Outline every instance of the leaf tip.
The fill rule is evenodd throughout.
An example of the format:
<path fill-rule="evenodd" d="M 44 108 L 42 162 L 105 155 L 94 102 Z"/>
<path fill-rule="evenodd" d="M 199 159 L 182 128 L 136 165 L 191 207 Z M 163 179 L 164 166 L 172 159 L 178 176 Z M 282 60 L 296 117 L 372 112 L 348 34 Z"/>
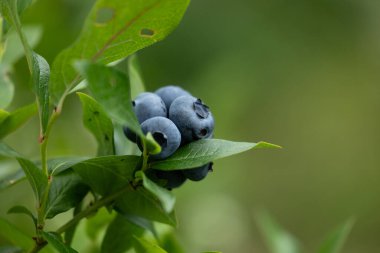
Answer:
<path fill-rule="evenodd" d="M 278 149 L 282 149 L 283 147 L 279 145 L 273 144 L 268 142 L 262 141 L 260 141 L 260 143 L 259 141 L 255 147 L 256 148 L 263 148 Z"/>

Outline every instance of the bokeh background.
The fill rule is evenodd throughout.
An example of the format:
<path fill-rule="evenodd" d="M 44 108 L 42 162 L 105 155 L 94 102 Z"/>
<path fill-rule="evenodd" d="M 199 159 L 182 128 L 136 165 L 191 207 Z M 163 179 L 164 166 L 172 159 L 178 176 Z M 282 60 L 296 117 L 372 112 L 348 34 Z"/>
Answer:
<path fill-rule="evenodd" d="M 175 192 L 178 197 L 177 211 L 180 223 L 177 233 L 182 244 L 191 252 L 214 249 L 227 253 L 242 252 L 268 252 L 255 220 L 255 214 L 264 208 L 281 224 L 301 241 L 304 252 L 315 252 L 327 233 L 352 216 L 356 221 L 343 252 L 380 252 L 380 52 L 380 2 L 371 0 L 294 0 L 290 1 L 274 0 L 193 0 L 181 24 L 175 32 L 162 42 L 143 50 L 139 54 L 142 70 L 148 91 L 169 84 L 178 84 L 200 97 L 211 107 L 216 119 L 216 138 L 240 141 L 268 141 L 283 146 L 283 150 L 258 150 L 217 161 L 214 172 L 200 183 L 189 182 Z M 26 24 L 42 25 L 44 33 L 36 50 L 51 63 L 58 52 L 72 43 L 78 33 L 93 0 L 39 0 L 25 14 L 23 20 Z M 72 96 L 66 102 L 63 114 L 54 128 L 49 146 L 50 155 L 94 155 L 96 149 L 95 140 L 82 126 L 80 104 L 76 97 Z M 38 157 L 37 132 L 37 120 L 32 120 L 20 130 L 7 138 L 6 142 L 30 157 Z M 25 184 L 21 184 L 1 193 L 0 215 L 4 217 L 9 207 L 33 199 L 31 189 Z M 12 108 L 34 101 L 27 88 L 28 76 L 25 59 L 16 64 L 17 95 Z M 11 216 L 13 221 L 32 231 L 32 226 L 27 218 Z"/>

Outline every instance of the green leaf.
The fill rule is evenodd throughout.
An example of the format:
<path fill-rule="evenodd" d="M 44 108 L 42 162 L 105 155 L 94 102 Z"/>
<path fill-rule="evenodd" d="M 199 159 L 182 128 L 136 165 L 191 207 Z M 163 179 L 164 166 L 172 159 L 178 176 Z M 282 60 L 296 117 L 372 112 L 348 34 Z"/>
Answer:
<path fill-rule="evenodd" d="M 105 208 L 101 208 L 101 209 L 97 211 L 96 215 L 87 220 L 86 225 L 86 232 L 89 237 L 93 240 L 96 240 L 97 236 L 104 231 L 104 228 L 112 222 L 112 221 L 116 216 L 116 212 L 111 212 L 111 213 Z"/>
<path fill-rule="evenodd" d="M 10 158 L 14 158 L 21 157 L 21 155 L 19 154 L 13 149 L 9 146 L 3 142 L 0 141 L 0 156 L 2 156 Z"/>
<path fill-rule="evenodd" d="M 10 113 L 2 109 L 0 109 L 0 127 L 2 123 L 10 114 Z"/>
<path fill-rule="evenodd" d="M 353 219 L 350 219 L 330 234 L 328 238 L 323 242 L 321 247 L 318 253 L 339 253 L 343 247 L 344 244 L 349 234 L 352 229 L 354 223 Z"/>
<path fill-rule="evenodd" d="M 32 220 L 35 226 L 37 226 L 37 220 L 35 216 L 30 210 L 23 206 L 14 206 L 8 210 L 8 214 L 24 214 L 30 217 Z"/>
<path fill-rule="evenodd" d="M 80 36 L 72 46 L 58 55 L 53 64 L 52 75 L 52 94 L 54 102 L 57 103 L 63 95 L 81 80 L 72 66 L 73 61 L 79 59 L 87 59 L 93 62 L 99 62 L 107 64 L 126 57 L 141 49 L 165 38 L 179 23 L 189 3 L 189 0 L 126 0 L 122 1 L 116 0 L 97 0 L 86 20 Z"/>
<path fill-rule="evenodd" d="M 47 178 L 44 174 L 41 169 L 37 167 L 34 163 L 26 159 L 18 157 L 17 159 L 25 174 L 29 182 L 38 201 L 41 200 L 45 190 L 48 183 Z"/>
<path fill-rule="evenodd" d="M 115 253 L 123 253 L 132 248 L 133 246 L 133 236 L 142 236 L 144 232 L 144 229 L 130 222 L 124 217 L 118 214 L 108 227 L 101 246 L 101 253 L 108 253 L 110 252 Z"/>
<path fill-rule="evenodd" d="M 8 246 L 1 246 L 0 249 L 0 253 L 22 253 L 23 251 L 22 249 L 18 247 Z"/>
<path fill-rule="evenodd" d="M 89 158 L 79 157 L 63 157 L 61 158 L 56 158 L 48 160 L 48 169 L 51 175 L 56 175 L 70 168 L 76 164 Z"/>
<path fill-rule="evenodd" d="M 136 251 L 136 253 L 167 253 L 166 251 L 157 245 L 151 242 L 141 238 L 134 237 L 134 247 Z"/>
<path fill-rule="evenodd" d="M 173 231 L 169 231 L 171 232 L 164 234 L 164 235 L 160 241 L 160 246 L 168 252 L 183 253 L 185 253 L 184 249 L 183 248 L 180 244 Z"/>
<path fill-rule="evenodd" d="M 9 106 L 13 99 L 14 93 L 14 86 L 9 76 L 9 69 L 4 66 L 4 64 L 0 64 L 0 108 L 6 108 Z M 4 116 L 5 115 L 1 115 L 0 118 L 0 125 Z"/>
<path fill-rule="evenodd" d="M 20 169 L 15 172 L 8 175 L 0 180 L 0 191 L 7 188 L 12 186 L 16 184 L 25 179 L 25 175 L 22 169 Z"/>
<path fill-rule="evenodd" d="M 49 87 L 50 69 L 49 65 L 45 59 L 41 56 L 33 52 L 33 66 L 32 68 L 33 72 L 32 74 L 34 86 L 34 91 L 36 95 L 37 99 L 40 117 L 40 123 L 42 131 L 42 134 L 45 134 L 47 126 L 49 119 Z"/>
<path fill-rule="evenodd" d="M 143 79 L 140 72 L 140 68 L 137 56 L 136 54 L 132 55 L 128 58 L 128 71 L 131 88 L 131 97 L 134 98 L 139 94 L 145 91 L 145 87 Z"/>
<path fill-rule="evenodd" d="M 300 252 L 299 248 L 299 244 L 297 240 L 290 234 L 282 228 L 275 221 L 267 212 L 262 212 L 256 215 L 256 220 L 260 230 L 263 235 L 269 249 L 271 253 L 298 253 Z"/>
<path fill-rule="evenodd" d="M 126 213 L 125 213 L 122 215 L 132 223 L 143 228 L 144 229 L 151 232 L 154 236 L 156 238 L 158 238 L 158 234 L 155 228 L 153 221 L 139 216 Z"/>
<path fill-rule="evenodd" d="M 34 242 L 31 237 L 25 234 L 15 226 L 6 220 L 2 218 L 0 218 L 0 233 L 1 237 L 10 243 L 11 243 L 20 247 L 26 250 L 28 250 L 34 246 Z"/>
<path fill-rule="evenodd" d="M 46 232 L 42 231 L 42 234 L 46 241 L 50 244 L 60 253 L 78 253 L 75 250 L 63 243 L 63 242 L 59 235 L 56 234 L 51 232 Z"/>
<path fill-rule="evenodd" d="M 57 175 L 51 177 L 51 183 L 46 209 L 46 216 L 49 220 L 58 214 L 64 212 L 74 207 L 81 202 L 84 197 L 88 191 L 88 187 L 84 184 L 79 176 L 70 169 L 68 169 L 63 172 Z"/>
<path fill-rule="evenodd" d="M 87 129 L 93 134 L 96 139 L 98 143 L 98 156 L 115 155 L 114 140 L 114 133 L 112 121 L 110 120 L 102 106 L 99 103 L 89 96 L 83 93 L 77 93 L 81 101 L 83 109 L 83 122 Z"/>
<path fill-rule="evenodd" d="M 1 63 L 8 67 L 11 66 L 19 60 L 24 54 L 24 49 L 21 41 L 16 31 L 12 30 L 7 34 L 6 41 L 6 46 Z M 25 34 L 27 40 L 32 48 L 36 46 L 40 40 L 42 36 L 42 26 L 27 25 L 22 27 Z"/>
<path fill-rule="evenodd" d="M 136 156 L 106 156 L 91 159 L 83 161 L 73 166 L 74 171 L 78 173 L 86 184 L 87 184 L 96 192 L 101 195 L 106 195 L 121 189 L 133 179 L 133 175 L 140 158 Z"/>
<path fill-rule="evenodd" d="M 186 169 L 198 167 L 218 159 L 222 158 L 243 152 L 251 149 L 264 148 L 278 148 L 278 146 L 264 142 L 255 143 L 239 142 L 234 142 L 225 140 L 213 139 L 205 139 L 190 143 L 180 148 L 171 156 L 166 159 L 167 160 L 154 161 L 150 163 L 150 167 L 156 169 L 165 170 L 169 170 Z"/>
<path fill-rule="evenodd" d="M 23 125 L 25 123 L 33 116 L 35 115 L 37 111 L 37 107 L 35 103 L 28 105 L 20 108 L 11 113 L 0 125 L 0 139 L 4 138 L 4 137 L 13 132 Z"/>
<path fill-rule="evenodd" d="M 175 203 L 175 198 L 174 194 L 166 189 L 161 187 L 149 179 L 143 172 L 138 172 L 138 176 L 142 177 L 143 182 L 143 186 L 160 200 L 166 212 L 169 213 L 173 211 Z"/>

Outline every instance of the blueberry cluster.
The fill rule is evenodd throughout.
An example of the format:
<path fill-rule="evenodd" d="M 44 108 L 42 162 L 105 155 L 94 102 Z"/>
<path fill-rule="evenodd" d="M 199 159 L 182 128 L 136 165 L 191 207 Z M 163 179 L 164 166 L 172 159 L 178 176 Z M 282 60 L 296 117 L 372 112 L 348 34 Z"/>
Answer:
<path fill-rule="evenodd" d="M 151 156 L 152 159 L 160 160 L 169 157 L 181 146 L 194 141 L 202 139 L 212 138 L 214 127 L 214 120 L 211 112 L 208 106 L 203 103 L 200 99 L 194 97 L 188 92 L 177 86 L 166 86 L 159 89 L 154 93 L 146 92 L 139 94 L 132 103 L 134 111 L 144 134 L 150 132 L 155 140 L 161 147 L 161 153 Z M 169 189 L 175 188 L 181 185 L 188 179 L 195 181 L 199 181 L 205 178 L 212 169 L 212 162 L 201 167 L 182 170 L 164 171 L 152 169 L 147 171 L 147 176 L 156 182 L 160 183 L 165 187 Z M 138 144 L 141 151 L 143 147 L 137 136 L 129 128 L 125 127 L 124 132 L 128 139 Z"/>

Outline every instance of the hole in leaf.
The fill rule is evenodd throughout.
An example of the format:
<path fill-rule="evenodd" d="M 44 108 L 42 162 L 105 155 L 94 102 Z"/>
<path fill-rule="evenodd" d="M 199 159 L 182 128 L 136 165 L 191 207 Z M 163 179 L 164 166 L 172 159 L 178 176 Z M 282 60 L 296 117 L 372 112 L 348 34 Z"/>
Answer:
<path fill-rule="evenodd" d="M 155 31 L 151 29 L 145 28 L 144 28 L 140 30 L 140 35 L 143 37 L 152 37 L 155 33 Z"/>
<path fill-rule="evenodd" d="M 104 25 L 108 22 L 112 20 L 114 17 L 115 12 L 114 9 L 108 8 L 102 8 L 98 10 L 96 17 L 96 21 L 95 21 L 97 24 Z"/>

